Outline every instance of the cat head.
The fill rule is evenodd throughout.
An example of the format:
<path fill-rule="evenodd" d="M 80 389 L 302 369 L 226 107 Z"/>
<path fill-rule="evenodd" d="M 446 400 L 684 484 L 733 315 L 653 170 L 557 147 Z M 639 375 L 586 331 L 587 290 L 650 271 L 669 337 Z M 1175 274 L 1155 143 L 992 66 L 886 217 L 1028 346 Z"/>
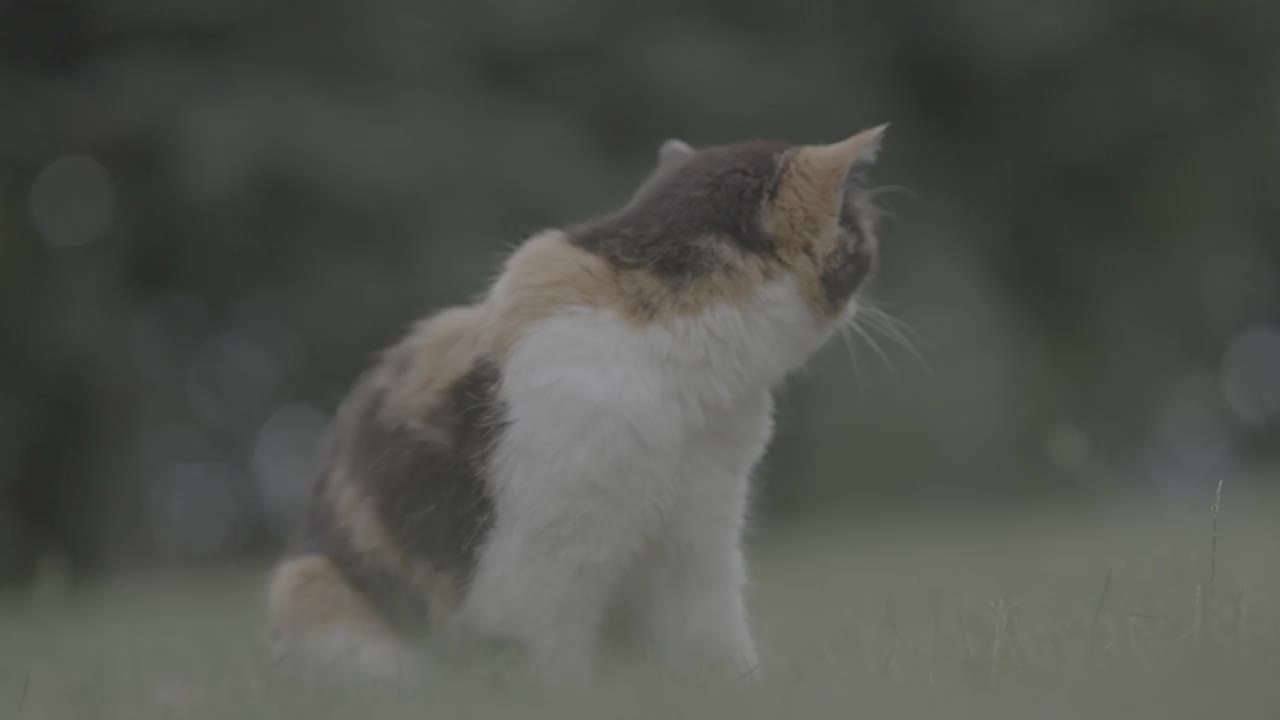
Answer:
<path fill-rule="evenodd" d="M 609 259 L 617 267 L 650 274 L 671 290 L 671 301 L 659 305 L 696 311 L 700 305 L 717 302 L 740 302 L 764 284 L 788 281 L 796 288 L 819 325 L 830 325 L 849 313 L 855 295 L 873 269 L 877 256 L 877 217 L 871 201 L 871 173 L 887 127 L 882 125 L 830 144 L 801 145 L 771 142 L 753 142 L 697 148 L 678 140 L 667 140 L 659 149 L 656 166 L 620 211 L 577 229 L 574 235 L 577 245 Z"/>

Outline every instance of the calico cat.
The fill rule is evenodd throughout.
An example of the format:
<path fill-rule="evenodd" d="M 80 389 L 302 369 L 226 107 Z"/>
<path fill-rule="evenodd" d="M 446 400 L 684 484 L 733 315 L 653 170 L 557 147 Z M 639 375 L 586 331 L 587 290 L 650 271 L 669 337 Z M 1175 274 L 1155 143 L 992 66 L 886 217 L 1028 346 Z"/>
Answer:
<path fill-rule="evenodd" d="M 418 659 L 416 636 L 498 640 L 514 644 L 547 682 L 583 683 L 593 677 L 605 622 L 622 611 L 654 657 L 674 668 L 709 667 L 749 674 L 759 662 L 743 596 L 746 571 L 741 543 L 752 472 L 772 436 L 772 391 L 854 316 L 857 292 L 877 257 L 876 220 L 867 179 L 886 127 L 881 125 L 828 146 L 754 142 L 695 149 L 677 140 L 663 144 L 655 170 L 619 210 L 576 225 L 535 234 L 514 251 L 482 300 L 427 316 L 360 379 L 338 410 L 298 547 L 277 566 L 270 581 L 269 612 L 277 654 L 379 675 L 393 675 Z"/>

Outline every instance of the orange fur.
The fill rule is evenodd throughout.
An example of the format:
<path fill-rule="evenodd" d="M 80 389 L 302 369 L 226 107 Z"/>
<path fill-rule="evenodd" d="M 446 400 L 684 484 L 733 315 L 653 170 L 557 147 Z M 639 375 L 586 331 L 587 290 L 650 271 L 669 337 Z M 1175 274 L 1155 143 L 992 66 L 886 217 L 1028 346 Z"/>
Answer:
<path fill-rule="evenodd" d="M 341 625 L 355 628 L 372 635 L 390 637 L 390 630 L 364 599 L 351 588 L 330 560 L 317 555 L 308 555 L 283 561 L 273 573 L 269 587 L 269 610 L 271 623 L 278 633 L 296 635 Z"/>

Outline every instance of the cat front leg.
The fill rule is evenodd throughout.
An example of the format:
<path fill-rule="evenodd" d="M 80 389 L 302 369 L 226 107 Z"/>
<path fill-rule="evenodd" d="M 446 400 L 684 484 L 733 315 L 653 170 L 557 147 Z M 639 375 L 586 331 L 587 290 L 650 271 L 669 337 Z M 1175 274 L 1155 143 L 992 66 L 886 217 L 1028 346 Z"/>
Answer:
<path fill-rule="evenodd" d="M 641 587 L 645 587 L 642 621 L 658 659 L 667 666 L 685 670 L 702 669 L 733 677 L 757 677 L 759 660 L 746 603 L 747 571 L 743 547 L 751 472 L 764 451 L 772 430 L 772 398 L 761 393 L 709 423 L 705 431 L 692 437 L 677 474 L 678 490 L 656 541 L 640 571 Z"/>
<path fill-rule="evenodd" d="M 723 529 L 719 538 L 704 528 L 692 534 L 703 536 L 690 542 L 690 536 L 668 538 L 658 546 L 646 565 L 648 602 L 642 620 L 655 658 L 665 667 L 683 673 L 712 673 L 721 677 L 736 678 L 754 677 L 759 672 L 759 659 L 744 597 L 746 581 L 745 562 L 733 530 Z"/>
<path fill-rule="evenodd" d="M 468 632 L 487 638 L 514 640 L 524 650 L 534 675 L 551 686 L 585 686 L 594 679 L 597 650 L 605 612 L 626 566 L 635 553 L 640 539 L 635 525 L 613 512 L 579 514 L 574 504 L 567 504 L 563 515 L 553 523 L 513 523 L 512 527 L 498 527 L 479 564 L 458 619 Z"/>

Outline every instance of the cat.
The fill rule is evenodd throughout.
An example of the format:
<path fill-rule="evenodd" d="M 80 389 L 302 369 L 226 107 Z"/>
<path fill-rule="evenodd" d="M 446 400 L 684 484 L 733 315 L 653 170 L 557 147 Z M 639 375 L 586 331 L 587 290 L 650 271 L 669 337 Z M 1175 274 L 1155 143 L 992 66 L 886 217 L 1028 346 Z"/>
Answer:
<path fill-rule="evenodd" d="M 744 598 L 747 571 L 742 544 L 752 473 L 773 435 L 773 390 L 852 319 L 860 287 L 878 262 L 877 222 L 868 181 L 887 125 L 829 144 L 802 145 L 759 141 L 696 148 L 677 140 L 662 144 L 655 168 L 620 209 L 575 225 L 536 233 L 514 250 L 482 298 L 423 318 L 361 377 L 338 409 L 297 546 L 274 568 L 269 584 L 269 619 L 276 655 L 386 678 L 418 665 L 420 648 L 449 638 L 508 643 L 549 684 L 582 685 L 595 679 L 606 622 L 622 611 L 651 656 L 668 668 L 752 674 L 760 660 Z"/>

